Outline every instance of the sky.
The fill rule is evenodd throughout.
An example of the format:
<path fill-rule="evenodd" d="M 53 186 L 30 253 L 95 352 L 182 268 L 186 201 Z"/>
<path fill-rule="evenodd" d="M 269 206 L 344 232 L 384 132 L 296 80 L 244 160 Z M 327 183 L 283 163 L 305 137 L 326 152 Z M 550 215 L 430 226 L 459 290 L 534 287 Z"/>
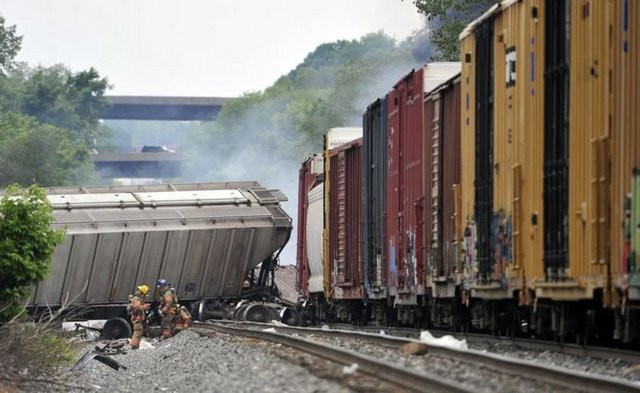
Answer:
<path fill-rule="evenodd" d="M 343 39 L 356 39 L 368 33 L 382 31 L 400 41 L 424 25 L 424 19 L 410 0 L 225 0 L 0 0 L 0 12 L 5 18 L 7 25 L 17 25 L 17 34 L 23 36 L 22 49 L 17 58 L 32 66 L 62 63 L 75 72 L 94 67 L 112 86 L 107 95 L 207 96 L 230 97 L 263 90 L 294 68 L 320 44 Z"/>
<path fill-rule="evenodd" d="M 4 16 L 6 25 L 16 25 L 18 35 L 23 36 L 22 47 L 17 59 L 33 67 L 64 64 L 74 73 L 94 67 L 112 86 L 106 95 L 137 95 L 233 97 L 250 92 L 262 91 L 293 69 L 320 44 L 343 40 L 357 39 L 368 33 L 383 31 L 399 41 L 425 25 L 424 17 L 418 13 L 411 0 L 175 0 L 0 0 L 0 13 Z M 282 206 L 297 223 L 297 163 L 292 169 L 263 185 L 283 190 L 290 199 Z M 286 264 L 295 263 L 295 232 L 280 258 Z"/>

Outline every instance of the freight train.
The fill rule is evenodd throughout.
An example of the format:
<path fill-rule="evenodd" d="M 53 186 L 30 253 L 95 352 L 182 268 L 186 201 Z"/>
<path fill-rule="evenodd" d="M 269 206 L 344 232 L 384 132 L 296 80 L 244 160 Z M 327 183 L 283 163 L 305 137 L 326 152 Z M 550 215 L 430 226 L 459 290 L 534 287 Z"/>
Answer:
<path fill-rule="evenodd" d="M 280 205 L 287 197 L 278 190 L 264 188 L 258 182 L 241 182 L 45 188 L 46 196 L 53 209 L 53 227 L 65 229 L 65 239 L 55 250 L 48 278 L 37 284 L 26 306 L 34 314 L 66 309 L 69 318 L 107 319 L 102 333 L 106 338 L 129 337 L 131 333 L 125 307 L 129 296 L 140 283 L 154 287 L 157 279 L 164 278 L 174 286 L 181 304 L 189 307 L 196 318 L 224 318 L 232 315 L 239 300 L 275 300 L 277 296 L 272 274 L 277 267 L 279 254 L 289 239 L 292 229 L 291 219 Z M 243 307 L 243 311 L 252 318 L 264 308 Z M 153 292 L 149 300 L 159 298 Z"/>
<path fill-rule="evenodd" d="M 408 73 L 363 112 L 362 135 L 338 146 L 329 146 L 334 130 L 326 134 L 324 151 L 304 162 L 300 170 L 298 222 L 297 279 L 305 321 L 331 320 L 361 324 L 398 325 L 515 335 L 523 334 L 559 340 L 639 343 L 640 331 L 640 2 L 627 0 L 505 0 L 496 4 L 464 29 L 460 37 L 460 64 L 431 63 Z"/>

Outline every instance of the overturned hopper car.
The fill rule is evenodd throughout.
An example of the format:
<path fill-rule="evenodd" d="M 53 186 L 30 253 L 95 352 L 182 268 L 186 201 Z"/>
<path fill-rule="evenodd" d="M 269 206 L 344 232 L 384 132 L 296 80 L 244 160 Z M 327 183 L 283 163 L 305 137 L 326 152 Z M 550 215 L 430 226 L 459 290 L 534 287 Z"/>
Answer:
<path fill-rule="evenodd" d="M 46 189 L 48 199 L 53 209 L 54 227 L 66 229 L 65 241 L 56 248 L 48 278 L 38 284 L 28 305 L 32 311 L 46 307 L 58 308 L 64 305 L 81 306 L 90 318 L 111 318 L 126 317 L 124 305 L 137 285 L 145 283 L 153 287 L 159 278 L 165 278 L 174 286 L 181 304 L 192 306 L 204 301 L 237 298 L 246 293 L 251 277 L 247 275 L 258 266 L 276 264 L 279 253 L 288 241 L 292 227 L 291 219 L 279 204 L 287 199 L 280 191 L 266 189 L 255 182 L 177 184 Z"/>

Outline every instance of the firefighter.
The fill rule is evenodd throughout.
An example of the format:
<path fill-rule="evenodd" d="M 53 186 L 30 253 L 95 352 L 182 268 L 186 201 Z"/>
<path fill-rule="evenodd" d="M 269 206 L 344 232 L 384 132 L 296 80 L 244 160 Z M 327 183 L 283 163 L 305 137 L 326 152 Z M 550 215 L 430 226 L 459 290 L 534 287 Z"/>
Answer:
<path fill-rule="evenodd" d="M 178 304 L 178 299 L 175 293 L 175 290 L 168 281 L 164 279 L 160 279 L 157 283 L 157 286 L 160 292 L 160 304 L 158 308 L 162 318 L 161 326 L 162 332 L 162 340 L 171 337 Z"/>
<path fill-rule="evenodd" d="M 177 310 L 175 321 L 175 325 L 171 334 L 174 335 L 182 331 L 187 329 L 191 324 L 192 317 L 190 313 L 185 306 L 179 306 Z"/>
<path fill-rule="evenodd" d="M 129 302 L 127 306 L 127 310 L 130 316 L 131 321 L 133 325 L 133 331 L 130 343 L 132 349 L 138 349 L 139 347 L 141 338 L 144 332 L 143 323 L 145 319 L 145 315 L 149 305 L 144 303 L 144 298 L 149 294 L 149 288 L 145 283 L 136 288 L 135 294 L 129 296 Z"/>

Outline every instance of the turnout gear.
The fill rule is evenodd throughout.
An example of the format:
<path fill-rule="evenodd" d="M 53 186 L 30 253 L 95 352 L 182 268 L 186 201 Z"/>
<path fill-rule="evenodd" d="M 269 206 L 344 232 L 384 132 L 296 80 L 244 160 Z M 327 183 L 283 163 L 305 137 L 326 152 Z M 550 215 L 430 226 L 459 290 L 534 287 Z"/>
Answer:
<path fill-rule="evenodd" d="M 157 282 L 163 281 L 165 285 L 159 287 L 161 291 L 160 296 L 160 304 L 158 308 L 162 318 L 161 326 L 163 338 L 171 337 L 174 326 L 174 322 L 178 304 L 178 299 L 175 293 L 175 289 L 171 288 L 169 283 L 162 279 Z"/>
<path fill-rule="evenodd" d="M 187 329 L 191 323 L 192 317 L 190 313 L 185 306 L 180 306 L 177 310 L 175 321 L 175 325 L 173 329 L 172 335 L 176 334 L 183 330 Z"/>
<path fill-rule="evenodd" d="M 127 306 L 127 310 L 130 316 L 131 321 L 133 325 L 133 331 L 130 343 L 132 349 L 138 349 L 139 347 L 141 338 L 144 332 L 144 328 L 143 324 L 146 317 L 146 311 L 149 305 L 144 303 L 144 298 L 149 291 L 148 286 L 143 284 L 137 287 L 135 294 L 129 296 L 129 303 Z"/>

